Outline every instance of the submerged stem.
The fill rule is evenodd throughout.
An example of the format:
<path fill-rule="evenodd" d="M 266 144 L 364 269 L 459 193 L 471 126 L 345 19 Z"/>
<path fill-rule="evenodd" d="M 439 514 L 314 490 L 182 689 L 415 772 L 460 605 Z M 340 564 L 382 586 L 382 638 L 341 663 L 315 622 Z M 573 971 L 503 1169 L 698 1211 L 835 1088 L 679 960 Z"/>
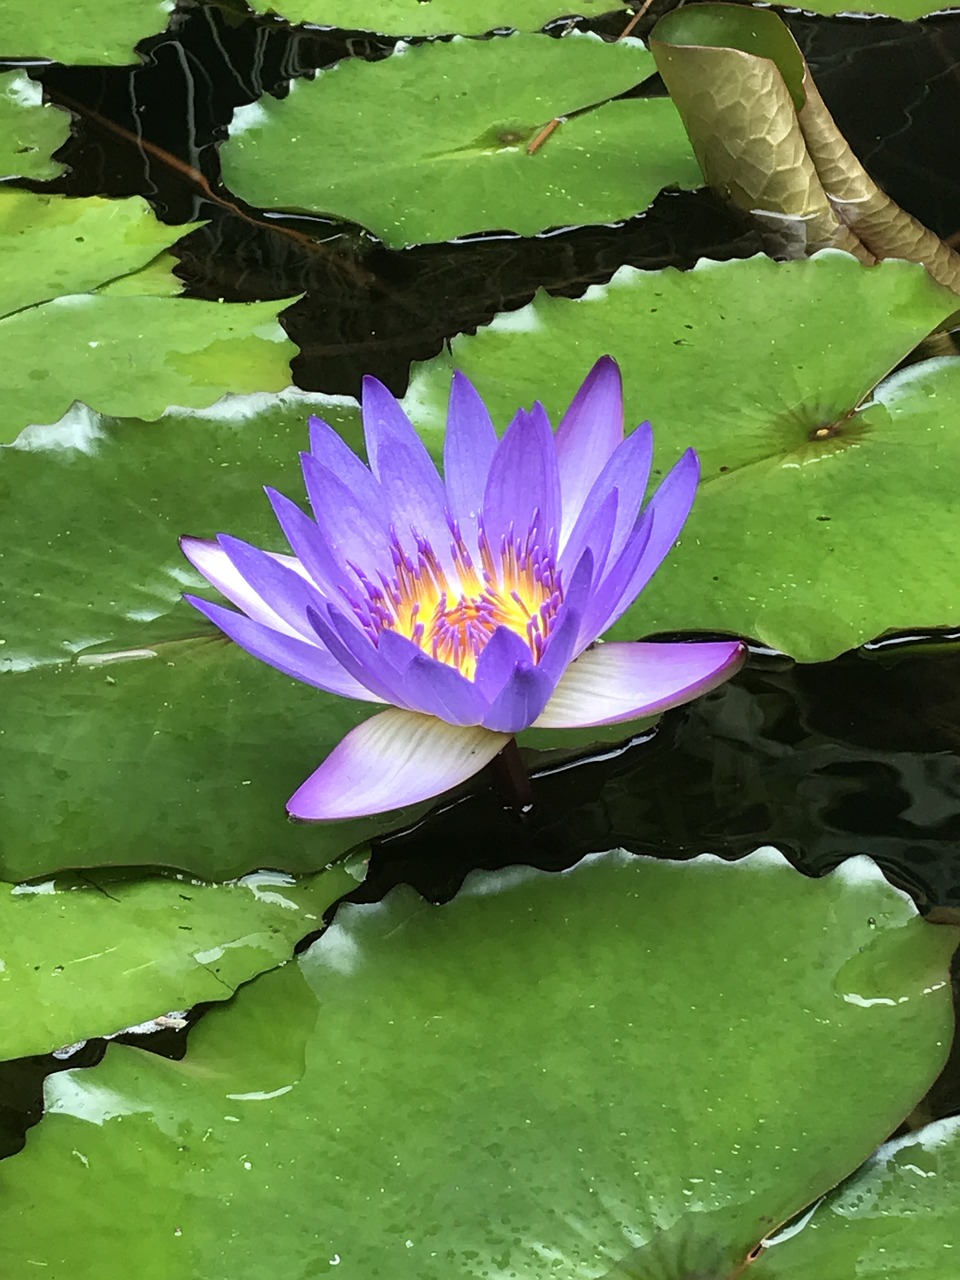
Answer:
<path fill-rule="evenodd" d="M 511 806 L 521 811 L 527 809 L 533 802 L 533 790 L 529 774 L 522 758 L 515 738 L 511 738 L 492 762 L 497 785 L 501 793 Z"/>

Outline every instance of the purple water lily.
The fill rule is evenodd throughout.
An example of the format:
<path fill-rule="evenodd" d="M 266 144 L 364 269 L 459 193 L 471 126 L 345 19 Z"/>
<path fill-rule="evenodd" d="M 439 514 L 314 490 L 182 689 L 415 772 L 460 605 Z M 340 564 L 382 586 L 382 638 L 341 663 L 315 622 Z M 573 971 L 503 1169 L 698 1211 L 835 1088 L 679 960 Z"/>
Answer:
<path fill-rule="evenodd" d="M 397 400 L 374 378 L 364 379 L 362 414 L 369 469 L 326 422 L 310 418 L 310 451 L 301 458 L 313 519 L 277 491 L 266 491 L 294 556 L 266 552 L 230 536 L 181 540 L 189 561 L 242 613 L 187 595 L 192 604 L 248 652 L 294 678 L 342 696 L 390 706 L 350 732 L 287 803 L 292 817 L 313 820 L 341 819 L 387 810 L 432 797 L 474 775 L 523 729 L 584 727 L 611 723 L 665 710 L 713 688 L 739 668 L 745 653 L 741 643 L 593 643 L 635 600 L 676 540 L 693 501 L 700 471 L 695 453 L 687 450 L 643 509 L 652 456 L 652 433 L 645 423 L 624 439 L 622 386 L 616 362 L 605 356 L 593 367 L 554 434 L 542 404 L 518 413 L 499 442 L 482 399 L 464 375 L 453 375 L 442 478 Z"/>

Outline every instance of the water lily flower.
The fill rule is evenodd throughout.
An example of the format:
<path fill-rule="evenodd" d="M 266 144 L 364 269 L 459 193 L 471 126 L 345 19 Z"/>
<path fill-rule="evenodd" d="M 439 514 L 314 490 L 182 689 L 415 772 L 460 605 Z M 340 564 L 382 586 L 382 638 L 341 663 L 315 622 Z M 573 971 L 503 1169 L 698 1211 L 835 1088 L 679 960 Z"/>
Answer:
<path fill-rule="evenodd" d="M 288 801 L 288 812 L 298 819 L 329 820 L 380 812 L 433 797 L 474 775 L 528 726 L 556 729 L 610 724 L 666 710 L 713 688 L 742 665 L 745 650 L 739 642 L 669 643 L 595 643 L 639 595 L 675 542 L 692 504 L 700 472 L 696 454 L 687 450 L 643 507 L 652 458 L 652 434 L 646 422 L 624 439 L 622 386 L 616 363 L 605 356 L 591 370 L 554 434 L 542 404 L 516 414 L 501 440 L 473 384 L 456 372 L 451 389 L 442 478 L 401 406 L 378 380 L 365 378 L 361 408 L 369 468 L 325 422 L 310 418 L 310 451 L 300 456 L 313 517 L 269 487 L 267 494 L 293 555 L 271 553 L 222 533 L 214 542 L 187 536 L 181 544 L 192 565 L 241 612 L 188 595 L 192 604 L 246 651 L 297 680 L 343 696 L 389 706 L 350 732 Z"/>

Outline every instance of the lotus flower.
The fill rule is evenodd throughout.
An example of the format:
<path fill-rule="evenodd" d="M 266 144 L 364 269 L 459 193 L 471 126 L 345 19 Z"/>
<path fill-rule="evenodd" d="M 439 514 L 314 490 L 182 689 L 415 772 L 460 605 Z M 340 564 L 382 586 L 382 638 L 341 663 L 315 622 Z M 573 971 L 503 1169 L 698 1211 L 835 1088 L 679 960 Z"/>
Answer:
<path fill-rule="evenodd" d="M 353 728 L 288 802 L 288 812 L 298 819 L 329 820 L 374 813 L 433 797 L 475 774 L 528 726 L 556 729 L 608 724 L 662 711 L 714 687 L 740 667 L 745 652 L 741 643 L 595 643 L 638 596 L 675 542 L 693 501 L 700 471 L 696 454 L 687 450 L 643 508 L 652 455 L 652 433 L 646 423 L 624 439 L 622 386 L 616 362 L 605 356 L 591 370 L 554 434 L 542 404 L 518 412 L 500 441 L 482 400 L 465 375 L 453 375 L 442 478 L 397 400 L 374 378 L 364 379 L 362 415 L 369 467 L 321 419 L 310 419 L 310 450 L 301 460 L 313 518 L 271 488 L 266 492 L 294 556 L 266 552 L 225 534 L 212 541 L 184 537 L 182 547 L 194 567 L 242 612 L 187 595 L 193 605 L 245 650 L 293 678 L 339 695 L 390 707 Z"/>

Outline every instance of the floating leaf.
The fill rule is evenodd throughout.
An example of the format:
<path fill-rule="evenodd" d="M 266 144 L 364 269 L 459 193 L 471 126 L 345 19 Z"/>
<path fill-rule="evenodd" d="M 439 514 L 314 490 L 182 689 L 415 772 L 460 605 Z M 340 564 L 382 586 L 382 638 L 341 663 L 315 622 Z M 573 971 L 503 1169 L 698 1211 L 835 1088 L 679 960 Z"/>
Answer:
<path fill-rule="evenodd" d="M 289 382 L 289 359 L 297 351 L 275 319 L 286 302 L 220 304 L 185 298 L 71 294 L 0 321 L 6 395 L 3 438 L 10 441 L 29 423 L 55 423 L 76 400 L 107 414 L 156 421 L 169 406 L 206 407 L 229 391 L 279 390 Z"/>
<path fill-rule="evenodd" d="M 672 864 L 609 854 L 590 859 L 564 876 L 523 870 L 474 875 L 454 902 L 436 909 L 405 888 L 375 907 L 341 909 L 334 924 L 298 963 L 259 979 L 193 1029 L 187 1059 L 176 1063 L 113 1046 L 101 1067 L 54 1076 L 47 1084 L 48 1114 L 22 1153 L 0 1167 L 0 1224 L 12 1274 L 43 1267 L 81 1279 L 122 1274 L 135 1250 L 147 1278 L 169 1274 L 171 1249 L 184 1275 L 305 1280 L 338 1268 L 362 1277 L 541 1276 L 552 1270 L 572 1280 L 684 1273 L 728 1277 L 762 1237 L 852 1169 L 919 1099 L 945 1057 L 952 1021 L 948 966 L 957 931 L 927 925 L 866 859 L 855 859 L 822 881 L 807 880 L 769 850 L 733 865 L 711 858 Z M 58 1231 L 43 1230 L 51 1202 L 59 1206 Z M 149 1185 L 150 1196 L 130 1197 L 130 1185 Z"/>
<path fill-rule="evenodd" d="M 2 39 L 4 56 L 12 58 L 39 57 L 61 62 L 100 65 L 129 64 L 138 62 L 134 47 L 140 40 L 164 30 L 176 0 L 71 0 L 70 4 L 37 2 L 33 0 L 4 0 Z"/>
<path fill-rule="evenodd" d="M 534 303 L 452 343 L 452 353 L 421 367 L 405 403 L 435 452 L 439 445 L 451 363 L 469 374 L 503 425 L 516 406 L 542 397 L 552 414 L 560 413 L 593 360 L 607 351 L 622 363 L 629 426 L 648 417 L 656 430 L 656 480 L 688 445 L 701 454 L 704 480 L 680 543 L 611 635 L 629 639 L 659 631 L 725 631 L 758 639 L 803 661 L 826 660 L 888 630 L 960 623 L 960 582 L 952 555 L 960 534 L 954 479 L 960 467 L 960 363 L 947 359 L 918 364 L 873 390 L 927 333 L 955 309 L 955 297 L 914 264 L 892 261 L 870 269 L 833 250 L 806 261 L 778 264 L 764 258 L 721 264 L 703 262 L 693 272 L 620 270 L 608 286 L 592 288 L 578 301 L 539 296 Z"/>
<path fill-rule="evenodd" d="M 49 158 L 68 139 L 70 132 L 70 115 L 51 104 L 43 104 L 41 86 L 32 80 L 22 71 L 0 72 L 0 178 L 24 177 L 36 180 L 46 180 L 59 176 L 65 167 Z"/>
<path fill-rule="evenodd" d="M 960 1117 L 951 1117 L 887 1143 L 857 1175 L 826 1197 L 800 1232 L 764 1251 L 750 1271 L 751 1280 L 822 1280 L 826 1277 L 855 1277 L 859 1280 L 887 1280 L 896 1274 L 909 1275 L 912 1280 L 945 1280 L 956 1273 L 956 1255 L 960 1245 Z"/>
<path fill-rule="evenodd" d="M 0 281 L 0 315 L 4 316 L 63 295 L 87 293 L 143 269 L 192 227 L 172 227 L 158 222 L 146 200 L 136 197 L 116 201 L 97 197 L 78 199 L 46 195 L 0 187 L 0 252 L 5 266 Z"/>
<path fill-rule="evenodd" d="M 257 873 L 237 882 L 216 886 L 184 878 L 81 877 L 32 885 L 0 886 L 0 1059 L 45 1053 L 92 1036 L 115 1033 L 173 1009 L 187 1009 L 200 1002 L 226 1000 L 240 984 L 290 958 L 295 942 L 319 927 L 325 908 L 356 884 L 344 870 L 335 867 L 299 883 L 284 875 Z"/>
<path fill-rule="evenodd" d="M 624 8 L 618 0 L 561 0 L 431 0 L 426 4 L 419 0 L 378 0 L 376 7 L 368 0 L 275 0 L 251 0 L 251 8 L 262 13 L 281 12 L 288 21 L 409 36 L 443 35 L 448 34 L 479 35 L 495 29 L 512 28 L 528 31 L 538 30 L 557 17 L 576 16 L 595 17 Z"/>
<path fill-rule="evenodd" d="M 4 253 L 5 273 L 0 288 L 0 372 L 6 392 L 0 444 L 14 439 L 25 425 L 56 423 L 76 400 L 107 414 L 155 420 L 170 406 L 205 407 L 227 392 L 277 391 L 289 383 L 289 359 L 296 349 L 275 320 L 284 301 L 231 305 L 174 297 L 180 287 L 161 251 L 183 234 L 184 227 L 170 228 L 158 223 L 144 200 L 73 200 L 0 190 L 0 248 Z"/>
<path fill-rule="evenodd" d="M 229 138 L 221 152 L 225 182 L 244 200 L 264 208 L 298 208 L 361 222 L 393 248 L 481 231 L 507 228 L 527 236 L 557 225 L 608 222 L 642 211 L 665 185 L 700 186 L 700 173 L 673 105 L 663 98 L 611 102 L 564 122 L 533 155 L 526 150 L 547 123 L 618 95 L 655 73 L 653 58 L 636 40 L 608 44 L 591 35 L 576 35 L 560 40 L 532 34 L 479 42 L 461 39 L 403 49 L 375 65 L 349 58 L 311 81 L 296 81 L 283 101 L 267 98 L 235 112 Z"/>
<path fill-rule="evenodd" d="M 308 414 L 318 412 L 356 439 L 357 408 L 290 391 L 282 396 L 234 397 L 203 413 L 171 411 L 156 425 L 103 419 L 80 408 L 54 428 L 24 433 L 18 445 L 0 452 L 0 556 L 8 610 L 0 630 L 0 675 L 4 712 L 0 749 L 0 868 L 7 880 L 26 880 L 64 867 L 112 864 L 165 865 L 217 880 L 268 865 L 294 871 L 316 870 L 345 849 L 386 828 L 385 818 L 319 827 L 294 826 L 285 819 L 284 802 L 338 740 L 376 707 L 341 699 L 296 683 L 238 650 L 179 599 L 184 588 L 205 589 L 176 545 L 179 534 L 241 533 L 256 543 L 287 550 L 260 486 L 268 483 L 303 499 L 296 450 L 306 446 Z"/>

